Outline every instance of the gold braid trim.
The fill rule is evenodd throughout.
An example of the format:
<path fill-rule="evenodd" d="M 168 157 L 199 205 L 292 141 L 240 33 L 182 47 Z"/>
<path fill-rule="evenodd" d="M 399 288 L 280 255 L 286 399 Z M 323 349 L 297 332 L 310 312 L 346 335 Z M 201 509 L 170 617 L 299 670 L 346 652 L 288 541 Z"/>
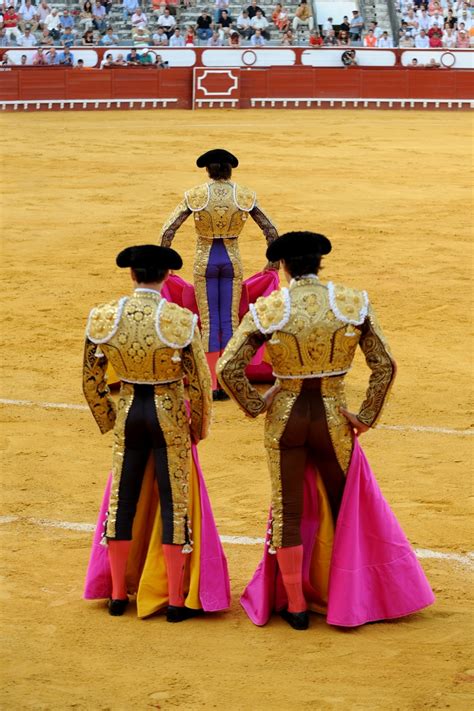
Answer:
<path fill-rule="evenodd" d="M 367 364 L 372 371 L 370 378 L 365 400 L 362 404 L 357 416 L 360 421 L 369 426 L 374 427 L 379 419 L 394 380 L 396 372 L 396 366 L 373 310 L 369 305 L 369 313 L 362 327 L 362 334 L 359 344 L 364 353 Z"/>
<path fill-rule="evenodd" d="M 278 230 L 271 220 L 263 211 L 257 203 L 256 203 L 254 208 L 249 212 L 253 219 L 262 231 L 266 239 L 267 245 L 268 246 L 276 239 L 278 238 Z M 279 269 L 280 263 L 279 261 L 275 262 L 268 262 L 267 267 L 272 268 Z"/>
<path fill-rule="evenodd" d="M 192 213 L 183 199 L 177 206 L 163 226 L 160 235 L 160 245 L 164 247 L 170 247 L 176 232 L 188 217 Z"/>
<path fill-rule="evenodd" d="M 247 416 L 256 417 L 265 409 L 265 402 L 256 389 L 251 384 L 245 374 L 245 369 L 257 351 L 267 339 L 257 329 L 250 313 L 245 316 L 237 330 L 232 337 L 217 364 L 216 369 L 218 379 L 223 388 L 228 394 L 239 406 Z"/>
<path fill-rule="evenodd" d="M 188 389 L 191 411 L 191 422 L 190 426 L 191 434 L 196 443 L 207 436 L 210 424 L 212 409 L 212 400 L 211 377 L 200 337 L 196 329 L 192 343 L 182 351 L 182 365 L 188 379 Z"/>
<path fill-rule="evenodd" d="M 106 373 L 108 361 L 105 356 L 98 358 L 96 354 L 98 346 L 86 338 L 84 351 L 83 368 L 83 392 L 89 406 L 102 434 L 106 433 L 113 428 L 116 418 L 116 409 L 106 382 Z"/>

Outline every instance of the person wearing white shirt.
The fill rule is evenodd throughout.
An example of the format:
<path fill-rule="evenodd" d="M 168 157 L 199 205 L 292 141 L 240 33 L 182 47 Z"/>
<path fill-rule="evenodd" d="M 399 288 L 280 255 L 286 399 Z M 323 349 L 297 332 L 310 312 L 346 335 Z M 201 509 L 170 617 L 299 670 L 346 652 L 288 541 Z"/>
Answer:
<path fill-rule="evenodd" d="M 25 48 L 29 48 L 37 46 L 37 41 L 35 37 L 29 28 L 26 28 L 25 33 L 19 38 L 17 38 L 17 42 L 18 46 Z"/>
<path fill-rule="evenodd" d="M 134 14 L 139 6 L 138 0 L 123 0 L 122 8 L 123 10 L 123 18 L 124 22 L 128 22 L 130 16 Z"/>
<path fill-rule="evenodd" d="M 176 28 L 173 35 L 171 37 L 169 41 L 169 46 L 172 47 L 184 47 L 185 45 L 185 41 L 183 36 L 181 36 L 180 29 Z"/>
<path fill-rule="evenodd" d="M 444 26 L 444 17 L 438 13 L 434 13 L 430 18 L 430 28 L 435 26 L 435 25 L 442 29 Z"/>
<path fill-rule="evenodd" d="M 146 14 L 142 11 L 140 7 L 138 7 L 135 12 L 132 16 L 131 22 L 132 26 L 132 29 L 145 29 L 148 24 L 148 20 Z"/>
<path fill-rule="evenodd" d="M 42 2 L 38 5 L 37 10 L 38 19 L 40 28 L 43 29 L 45 25 L 44 24 L 47 17 L 50 14 L 51 10 L 46 1 L 47 0 L 42 0 Z"/>
<path fill-rule="evenodd" d="M 429 43 L 429 38 L 426 34 L 425 30 L 421 30 L 419 34 L 415 39 L 415 47 L 418 48 L 424 49 L 429 48 L 430 44 Z"/>
<path fill-rule="evenodd" d="M 250 19 L 246 10 L 243 10 L 238 17 L 236 22 L 237 30 L 241 36 L 245 38 L 245 39 L 249 39 L 252 34 L 252 29 L 250 25 Z"/>
<path fill-rule="evenodd" d="M 322 35 L 325 36 L 329 32 L 333 30 L 333 19 L 332 17 L 328 17 L 326 21 L 323 23 L 322 28 Z"/>
<path fill-rule="evenodd" d="M 418 29 L 419 33 L 422 29 L 426 32 L 429 30 L 430 26 L 430 17 L 427 13 L 426 10 L 420 10 L 422 11 L 418 11 L 417 15 L 418 23 Z"/>
<path fill-rule="evenodd" d="M 265 39 L 269 39 L 269 34 L 267 30 L 269 24 L 267 20 L 263 15 L 261 10 L 258 10 L 256 14 L 250 21 L 250 26 L 253 33 L 256 33 L 256 30 L 260 30 L 262 35 Z"/>
<path fill-rule="evenodd" d="M 393 41 L 391 37 L 389 37 L 387 32 L 385 31 L 377 42 L 377 47 L 382 48 L 393 48 Z"/>
<path fill-rule="evenodd" d="M 257 28 L 251 38 L 250 42 L 252 46 L 264 46 L 265 44 L 265 39 L 261 30 Z"/>
<path fill-rule="evenodd" d="M 451 28 L 447 28 L 444 33 L 442 37 L 442 43 L 444 48 L 452 49 L 456 47 L 457 38 L 455 32 Z"/>
<path fill-rule="evenodd" d="M 49 14 L 44 22 L 45 27 L 53 38 L 55 40 L 59 39 L 60 33 L 60 17 L 57 9 L 52 8 L 50 16 Z"/>
<path fill-rule="evenodd" d="M 38 21 L 37 8 L 31 4 L 31 0 L 26 0 L 26 3 L 21 6 L 18 12 L 20 19 L 18 25 L 21 31 L 24 32 L 27 25 L 34 31 L 38 28 Z"/>
<path fill-rule="evenodd" d="M 158 22 L 157 20 L 158 27 L 162 27 L 167 36 L 169 40 L 174 32 L 176 21 L 174 17 L 170 13 L 169 9 L 165 7 L 164 13 L 158 17 Z"/>
<path fill-rule="evenodd" d="M 372 30 L 374 35 L 375 36 L 377 40 L 382 36 L 382 31 L 377 22 L 373 21 L 374 22 L 369 23 L 369 30 Z"/>

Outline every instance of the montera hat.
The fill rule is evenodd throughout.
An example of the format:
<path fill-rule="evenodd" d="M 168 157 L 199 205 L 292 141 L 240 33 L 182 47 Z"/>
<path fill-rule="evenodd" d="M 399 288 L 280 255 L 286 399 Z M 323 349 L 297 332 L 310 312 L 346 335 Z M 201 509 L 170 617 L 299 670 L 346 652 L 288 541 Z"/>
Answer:
<path fill-rule="evenodd" d="M 212 149 L 198 157 L 196 164 L 198 168 L 206 167 L 212 164 L 230 164 L 232 168 L 236 168 L 238 166 L 239 162 L 236 156 L 224 149 Z"/>
<path fill-rule="evenodd" d="M 308 231 L 292 231 L 282 235 L 271 243 L 267 249 L 266 256 L 270 262 L 274 262 L 292 257 L 300 257 L 311 255 L 326 255 L 331 251 L 332 247 L 331 242 L 323 235 Z"/>
<path fill-rule="evenodd" d="M 153 245 L 139 245 L 125 248 L 116 256 L 116 263 L 118 267 L 125 268 L 139 268 L 156 267 L 162 269 L 167 269 L 180 270 L 183 264 L 181 256 L 174 250 L 170 248 Z"/>

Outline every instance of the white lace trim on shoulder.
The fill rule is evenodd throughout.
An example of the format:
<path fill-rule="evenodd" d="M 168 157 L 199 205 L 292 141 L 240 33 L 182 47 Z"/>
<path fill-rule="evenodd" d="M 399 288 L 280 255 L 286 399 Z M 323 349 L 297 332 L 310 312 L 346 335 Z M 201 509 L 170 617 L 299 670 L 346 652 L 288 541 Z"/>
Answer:
<path fill-rule="evenodd" d="M 260 321 L 255 304 L 249 304 L 249 310 L 252 316 L 256 326 L 261 333 L 266 334 L 272 333 L 284 327 L 287 323 L 290 316 L 291 304 L 291 300 L 288 288 L 284 287 L 281 290 L 284 301 L 284 314 L 281 320 L 276 324 L 271 324 L 268 328 L 264 328 Z"/>
<path fill-rule="evenodd" d="M 104 338 L 100 339 L 93 338 L 90 334 L 90 327 L 93 314 L 96 310 L 94 307 L 90 312 L 86 328 L 86 335 L 89 340 L 93 343 L 97 345 L 107 343 L 115 334 L 117 330 L 123 311 L 125 305 L 128 300 L 128 297 L 123 297 L 119 300 L 118 305 L 117 312 L 112 329 Z"/>
<path fill-rule="evenodd" d="M 255 207 L 256 201 L 256 195 L 254 192 L 254 196 L 252 204 L 249 208 L 245 208 L 241 206 L 238 202 L 237 197 L 237 187 L 238 187 L 236 183 L 234 183 L 233 186 L 233 195 L 234 201 L 237 207 L 241 210 L 245 212 L 249 212 Z"/>
<path fill-rule="evenodd" d="M 352 319 L 344 315 L 338 308 L 335 290 L 335 286 L 333 282 L 329 282 L 327 283 L 330 307 L 334 314 L 340 321 L 353 325 L 361 325 L 364 321 L 368 314 L 369 302 L 367 291 L 362 291 L 363 300 L 364 302 L 361 308 L 357 319 Z"/>
<path fill-rule="evenodd" d="M 207 190 L 207 199 L 203 205 L 197 208 L 192 207 L 189 203 L 188 196 L 191 191 L 187 191 L 184 196 L 186 204 L 189 210 L 193 212 L 197 212 L 204 209 L 208 206 L 210 198 L 210 188 L 209 184 L 206 184 Z"/>
<path fill-rule="evenodd" d="M 197 315 L 193 313 L 190 332 L 190 336 L 185 342 L 178 344 L 168 340 L 163 334 L 161 330 L 160 323 L 161 312 L 167 303 L 167 300 L 163 298 L 157 308 L 155 320 L 155 324 L 157 335 L 164 344 L 173 349 L 182 349 L 188 346 L 193 339 L 198 319 Z"/>

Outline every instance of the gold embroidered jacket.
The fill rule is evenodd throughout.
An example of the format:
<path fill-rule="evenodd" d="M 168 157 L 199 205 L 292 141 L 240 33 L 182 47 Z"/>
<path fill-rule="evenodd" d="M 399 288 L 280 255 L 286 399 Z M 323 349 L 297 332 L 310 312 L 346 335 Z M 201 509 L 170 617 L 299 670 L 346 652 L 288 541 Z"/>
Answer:
<path fill-rule="evenodd" d="M 83 371 L 83 388 L 86 399 L 102 434 L 113 428 L 116 417 L 115 406 L 106 382 L 106 365 L 110 362 L 120 380 L 126 383 L 161 385 L 179 382 L 187 375 L 191 408 L 191 433 L 197 441 L 204 438 L 208 431 L 211 409 L 211 392 L 210 375 L 196 323 L 198 318 L 186 309 L 168 302 L 156 291 L 138 288 L 131 296 L 93 308 L 89 316 L 86 332 Z"/>
<path fill-rule="evenodd" d="M 303 278 L 292 282 L 289 289 L 284 288 L 256 301 L 234 334 L 217 365 L 217 374 L 222 386 L 247 414 L 254 417 L 261 413 L 265 407 L 263 399 L 245 376 L 245 368 L 261 345 L 265 343 L 276 376 L 282 386 L 294 390 L 304 378 L 344 376 L 350 368 L 358 345 L 362 349 L 371 372 L 366 397 L 358 413 L 360 421 L 373 427 L 379 418 L 395 375 L 395 365 L 366 293 L 331 283 L 325 285 L 315 278 Z"/>
<path fill-rule="evenodd" d="M 268 217 L 258 205 L 255 192 L 230 181 L 214 181 L 197 186 L 184 194 L 184 199 L 178 205 L 164 225 L 161 232 L 161 245 L 169 248 L 177 230 L 189 216 L 193 214 L 198 241 L 198 251 L 201 240 L 208 241 L 214 239 L 235 239 L 240 235 L 249 214 L 262 230 L 268 244 L 278 237 L 276 228 Z"/>

